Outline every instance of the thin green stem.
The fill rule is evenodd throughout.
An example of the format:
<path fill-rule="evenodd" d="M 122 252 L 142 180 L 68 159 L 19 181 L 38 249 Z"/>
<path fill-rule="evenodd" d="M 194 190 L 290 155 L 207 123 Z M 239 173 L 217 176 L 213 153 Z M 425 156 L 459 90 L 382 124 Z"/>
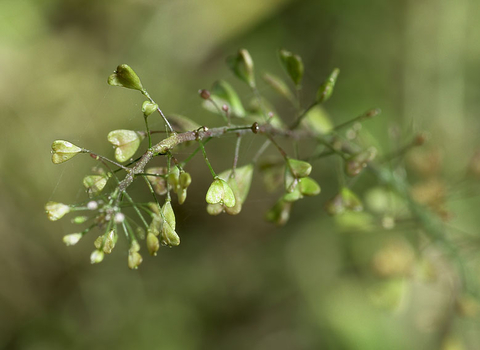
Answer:
<path fill-rule="evenodd" d="M 172 134 L 175 134 L 175 132 L 168 120 L 165 116 L 162 111 L 151 97 L 146 90 L 141 90 L 142 94 L 150 100 L 150 102 L 157 105 L 157 112 L 160 114 L 168 128 Z"/>
<path fill-rule="evenodd" d="M 151 148 L 152 146 L 151 133 L 149 128 L 148 117 L 149 116 L 144 116 L 145 125 L 146 129 L 146 134 L 147 132 L 149 145 L 148 147 Z"/>
<path fill-rule="evenodd" d="M 210 163 L 206 154 L 205 148 L 202 142 L 202 141 L 198 140 L 200 146 L 206 163 L 209 169 L 210 170 L 213 177 L 214 178 L 218 177 L 217 176 Z"/>

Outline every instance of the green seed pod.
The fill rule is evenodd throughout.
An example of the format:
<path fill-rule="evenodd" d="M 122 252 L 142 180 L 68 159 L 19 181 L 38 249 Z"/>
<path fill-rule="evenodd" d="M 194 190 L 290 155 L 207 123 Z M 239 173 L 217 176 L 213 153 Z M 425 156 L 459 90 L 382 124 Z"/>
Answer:
<path fill-rule="evenodd" d="M 319 194 L 321 190 L 321 189 L 317 182 L 311 178 L 310 177 L 306 177 L 299 180 L 299 190 L 303 195 L 308 196 L 314 196 Z"/>
<path fill-rule="evenodd" d="M 76 224 L 81 224 L 88 220 L 90 218 L 87 216 L 78 216 L 74 218 L 70 221 L 73 223 Z"/>
<path fill-rule="evenodd" d="M 162 229 L 162 243 L 169 246 L 178 246 L 180 243 L 180 239 L 174 228 L 167 222 L 165 222 Z"/>
<path fill-rule="evenodd" d="M 296 186 L 294 190 L 283 195 L 282 199 L 287 202 L 294 202 L 298 200 L 303 198 L 303 196 L 300 190 L 300 186 Z"/>
<path fill-rule="evenodd" d="M 52 162 L 55 164 L 59 164 L 64 162 L 70 159 L 79 153 L 83 152 L 83 149 L 67 141 L 63 140 L 56 140 L 51 144 L 52 152 Z"/>
<path fill-rule="evenodd" d="M 94 264 L 102 262 L 104 258 L 104 253 L 102 250 L 98 250 L 98 249 L 93 251 L 90 257 L 91 264 Z"/>
<path fill-rule="evenodd" d="M 216 204 L 218 203 L 223 204 L 227 207 L 233 207 L 235 204 L 235 196 L 232 190 L 226 181 L 222 180 L 221 178 L 217 177 L 212 183 L 209 188 L 206 195 L 206 199 L 207 203 L 212 204 Z"/>
<path fill-rule="evenodd" d="M 45 208 L 47 215 L 49 220 L 54 221 L 58 220 L 71 211 L 71 210 L 70 206 L 60 203 L 50 201 L 46 203 Z"/>
<path fill-rule="evenodd" d="M 178 192 L 177 193 L 178 202 L 180 205 L 184 203 L 187 197 L 187 191 L 188 190 L 184 189 Z"/>
<path fill-rule="evenodd" d="M 153 113 L 158 109 L 158 105 L 147 100 L 148 101 L 144 101 L 142 105 L 142 111 L 145 117 L 147 117 Z"/>
<path fill-rule="evenodd" d="M 297 87 L 300 86 L 301 81 L 303 77 L 304 71 L 304 66 L 301 57 L 290 52 L 282 49 L 283 50 L 279 50 L 279 57 L 282 64 L 289 76 Z"/>
<path fill-rule="evenodd" d="M 103 175 L 90 175 L 83 178 L 83 184 L 87 190 L 88 194 L 95 195 L 101 192 L 105 186 L 109 178 Z"/>
<path fill-rule="evenodd" d="M 222 204 L 216 203 L 218 204 L 208 204 L 207 207 L 207 213 L 210 215 L 215 216 L 220 214 L 224 211 L 224 207 Z"/>
<path fill-rule="evenodd" d="M 63 237 L 63 241 L 67 246 L 71 246 L 77 244 L 79 240 L 83 237 L 83 234 L 81 233 L 74 233 L 72 234 L 66 235 Z"/>
<path fill-rule="evenodd" d="M 327 79 L 319 88 L 317 92 L 316 99 L 316 103 L 322 103 L 328 100 L 331 96 L 333 92 L 334 87 L 340 71 L 338 68 L 335 68 Z"/>
<path fill-rule="evenodd" d="M 252 59 L 248 51 L 244 49 L 240 49 L 236 55 L 230 56 L 227 59 L 227 64 L 237 77 L 247 83 L 251 88 L 255 88 L 254 64 Z"/>
<path fill-rule="evenodd" d="M 174 129 L 178 132 L 184 132 L 193 130 L 197 130 L 202 127 L 201 126 L 201 125 L 186 117 L 178 114 L 169 114 L 167 117 L 170 122 L 170 123 Z"/>
<path fill-rule="evenodd" d="M 266 213 L 266 220 L 270 221 L 279 226 L 281 226 L 285 224 L 288 220 L 289 219 L 292 206 L 292 202 L 287 202 L 281 199 Z"/>
<path fill-rule="evenodd" d="M 131 130 L 114 130 L 109 133 L 107 137 L 108 141 L 116 147 L 115 152 L 115 157 L 117 161 L 121 162 L 125 162 L 129 160 L 134 155 L 138 148 L 143 137 L 143 136 L 136 132 Z"/>
<path fill-rule="evenodd" d="M 158 239 L 155 235 L 150 232 L 147 235 L 146 241 L 147 245 L 147 248 L 150 254 L 150 255 L 155 256 L 157 255 L 157 251 L 159 250 L 160 244 Z"/>
<path fill-rule="evenodd" d="M 141 82 L 139 78 L 132 68 L 125 64 L 123 64 L 118 66 L 115 72 L 108 77 L 107 83 L 112 86 L 118 86 L 136 90 L 143 91 L 143 87 Z"/>
<path fill-rule="evenodd" d="M 157 176 L 147 176 L 147 178 L 151 184 L 156 194 L 161 195 L 163 195 L 167 193 L 167 182 L 165 178 L 166 177 Z M 151 174 L 164 175 L 166 176 L 167 172 L 167 168 L 165 167 L 151 167 L 153 168 L 148 168 L 146 169 L 146 173 Z"/>
<path fill-rule="evenodd" d="M 162 209 L 162 217 L 165 221 L 164 224 L 167 223 L 171 226 L 174 231 L 176 227 L 176 221 L 175 216 L 170 200 L 167 200 L 163 206 Z"/>
<path fill-rule="evenodd" d="M 268 73 L 264 73 L 262 76 L 263 80 L 276 92 L 281 96 L 282 96 L 292 102 L 292 103 L 295 102 L 295 98 L 291 91 L 285 82 L 280 78 L 272 74 Z"/>
<path fill-rule="evenodd" d="M 300 178 L 307 177 L 310 173 L 312 169 L 312 165 L 307 162 L 290 158 L 288 158 L 287 161 L 291 171 L 296 178 Z"/>

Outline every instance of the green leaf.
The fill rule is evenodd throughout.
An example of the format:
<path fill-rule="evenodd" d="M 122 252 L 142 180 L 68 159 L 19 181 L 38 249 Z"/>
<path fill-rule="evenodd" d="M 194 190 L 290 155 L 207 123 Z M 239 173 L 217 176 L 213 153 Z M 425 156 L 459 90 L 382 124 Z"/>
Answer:
<path fill-rule="evenodd" d="M 224 103 L 220 104 L 216 101 L 219 106 L 221 108 L 225 104 L 229 107 L 229 110 L 232 115 L 236 117 L 241 118 L 245 117 L 245 110 L 238 95 L 235 91 L 232 86 L 225 81 L 221 80 L 215 82 L 212 88 L 211 93 L 211 98 L 213 97 L 215 101 L 215 97 L 223 101 Z M 208 101 L 204 101 L 205 105 L 212 105 L 212 103 Z M 217 108 L 214 107 L 216 112 L 218 112 Z"/>
<path fill-rule="evenodd" d="M 290 52 L 282 49 L 283 50 L 279 50 L 279 57 L 281 62 L 287 73 L 297 87 L 300 86 L 301 81 L 303 77 L 304 71 L 304 66 L 301 57 Z"/>
<path fill-rule="evenodd" d="M 52 144 L 51 149 L 52 147 L 52 162 L 55 164 L 59 164 L 64 162 L 70 159 L 79 153 L 83 152 L 83 149 L 67 141 L 63 140 L 55 140 Z"/>
<path fill-rule="evenodd" d="M 134 155 L 138 148 L 143 137 L 136 132 L 131 130 L 116 130 L 110 132 L 107 137 L 108 141 L 116 147 L 115 152 L 115 157 L 117 161 L 121 162 L 125 162 L 129 160 Z"/>
<path fill-rule="evenodd" d="M 320 106 L 317 105 L 309 110 L 305 116 L 302 120 L 301 125 L 305 128 L 311 131 L 317 135 L 324 135 L 329 133 L 333 130 L 334 126 L 325 110 Z"/>
<path fill-rule="evenodd" d="M 263 80 L 276 92 L 281 96 L 282 96 L 290 101 L 290 102 L 295 103 L 295 98 L 291 91 L 285 82 L 280 78 L 272 74 L 268 73 L 264 73 L 262 76 Z"/>
<path fill-rule="evenodd" d="M 141 82 L 139 78 L 132 68 L 126 64 L 122 64 L 117 67 L 115 72 L 108 77 L 107 83 L 112 86 L 118 86 L 136 90 L 143 91 L 143 87 Z"/>
<path fill-rule="evenodd" d="M 319 88 L 317 92 L 316 99 L 316 103 L 322 103 L 328 100 L 331 96 L 333 92 L 334 87 L 340 71 L 338 68 L 335 68 L 327 79 Z"/>
<path fill-rule="evenodd" d="M 252 59 L 249 53 L 246 49 L 240 49 L 237 54 L 227 57 L 227 64 L 237 77 L 248 84 L 252 88 L 256 87 L 255 83 L 254 70 L 254 64 Z"/>
<path fill-rule="evenodd" d="M 170 123 L 174 129 L 178 132 L 183 132 L 196 130 L 202 127 L 201 126 L 201 125 L 186 117 L 178 114 L 169 114 L 167 117 Z"/>

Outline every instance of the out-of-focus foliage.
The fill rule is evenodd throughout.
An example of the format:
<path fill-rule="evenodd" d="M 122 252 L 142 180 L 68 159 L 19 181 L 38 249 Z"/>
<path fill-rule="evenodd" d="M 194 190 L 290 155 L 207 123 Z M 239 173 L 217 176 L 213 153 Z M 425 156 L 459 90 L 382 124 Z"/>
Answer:
<path fill-rule="evenodd" d="M 112 156 L 114 152 L 105 135 L 114 128 L 132 130 L 142 128 L 141 100 L 127 90 L 110 88 L 105 81 L 119 63 L 128 62 L 142 78 L 142 82 L 166 113 L 185 114 L 200 125 L 214 125 L 217 119 L 203 110 L 196 90 L 209 87 L 217 79 L 232 80 L 233 74 L 223 62 L 241 47 L 247 48 L 256 62 L 259 89 L 269 89 L 260 78 L 263 71 L 288 79 L 278 62 L 277 49 L 286 48 L 301 55 L 306 70 L 302 82 L 307 101 L 315 96 L 316 89 L 336 66 L 343 71 L 326 106 L 335 126 L 374 106 L 382 108 L 382 118 L 364 125 L 359 135 L 384 153 L 408 142 L 417 131 L 429 130 L 431 137 L 424 152 L 399 159 L 415 172 L 416 196 L 427 205 L 442 203 L 433 210 L 455 213 L 448 225 L 452 234 L 467 232 L 478 236 L 478 193 L 456 182 L 479 143 L 480 45 L 478 39 L 480 2 L 472 0 L 409 1 L 353 0 L 178 1 L 122 0 L 112 2 L 88 0 L 5 0 L 0 2 L 0 194 L 0 346 L 6 349 L 76 349 L 113 347 L 117 349 L 147 348 L 188 349 L 476 349 L 479 339 L 478 305 L 473 298 L 456 294 L 455 275 L 444 255 L 429 244 L 420 252 L 414 249 L 424 239 L 414 222 L 405 222 L 389 230 L 371 229 L 378 218 L 351 211 L 338 223 L 323 212 L 323 204 L 335 195 L 338 185 L 334 172 L 314 174 L 323 192 L 299 204 L 285 228 L 275 228 L 264 222 L 261 213 L 272 205 L 255 174 L 250 196 L 238 216 L 211 217 L 205 213 L 204 194 L 211 180 L 201 158 L 192 162 L 204 176 L 189 187 L 189 203 L 176 210 L 176 222 L 183 232 L 181 247 L 161 250 L 155 260 L 145 254 L 141 271 L 127 270 L 125 249 L 120 249 L 100 265 L 91 266 L 87 258 L 93 247 L 86 239 L 67 249 L 61 241 L 65 232 L 77 232 L 75 223 L 48 221 L 42 209 L 47 200 L 69 201 L 84 198 L 83 170 L 95 164 L 87 157 L 53 167 L 49 147 L 54 139 L 69 139 L 74 144 Z M 229 167 L 235 139 L 218 140 L 225 145 L 209 151 L 209 158 L 221 169 Z M 385 189 L 365 192 L 372 184 L 359 183 L 358 191 L 366 205 L 397 200 Z M 466 260 L 478 275 L 478 246 L 472 245 Z M 250 92 L 237 83 L 234 88 L 248 101 Z M 441 175 L 457 186 L 447 188 L 437 177 Z M 252 157 L 246 148 L 239 158 L 247 163 Z M 287 101 L 282 107 L 283 114 L 295 111 Z M 388 229 L 388 213 L 377 212 Z M 405 203 L 395 203 L 400 214 Z M 160 119 L 152 127 L 164 127 Z"/>

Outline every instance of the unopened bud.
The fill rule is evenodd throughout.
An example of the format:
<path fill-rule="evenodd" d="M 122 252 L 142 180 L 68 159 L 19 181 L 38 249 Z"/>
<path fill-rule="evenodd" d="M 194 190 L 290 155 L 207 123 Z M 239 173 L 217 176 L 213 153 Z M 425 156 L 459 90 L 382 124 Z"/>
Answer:
<path fill-rule="evenodd" d="M 69 213 L 71 209 L 70 206 L 61 203 L 53 202 L 47 202 L 45 206 L 45 209 L 49 220 L 54 221 L 58 220 L 64 216 L 65 214 Z"/>
<path fill-rule="evenodd" d="M 91 264 L 94 264 L 102 262 L 104 258 L 104 252 L 101 250 L 94 250 L 91 255 L 90 258 Z"/>
<path fill-rule="evenodd" d="M 142 263 L 143 259 L 141 255 L 136 251 L 131 249 L 129 250 L 128 261 L 128 267 L 131 269 L 138 269 L 139 265 Z"/>
<path fill-rule="evenodd" d="M 159 250 L 160 244 L 158 239 L 155 234 L 154 234 L 150 232 L 147 235 L 146 241 L 147 245 L 147 248 L 150 254 L 150 255 L 155 256 L 157 255 L 157 251 Z"/>
<path fill-rule="evenodd" d="M 199 90 L 199 94 L 202 99 L 209 100 L 211 96 L 210 91 L 209 91 L 205 89 L 201 89 L 203 90 Z"/>
<path fill-rule="evenodd" d="M 75 245 L 83 236 L 83 234 L 81 233 L 72 233 L 74 234 L 65 235 L 63 238 L 63 242 L 68 246 Z"/>

